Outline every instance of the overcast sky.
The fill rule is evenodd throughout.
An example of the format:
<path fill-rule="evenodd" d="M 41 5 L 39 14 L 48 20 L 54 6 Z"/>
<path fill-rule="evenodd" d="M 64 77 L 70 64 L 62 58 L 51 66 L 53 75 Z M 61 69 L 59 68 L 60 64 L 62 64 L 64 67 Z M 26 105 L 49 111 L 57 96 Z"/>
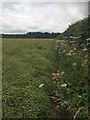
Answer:
<path fill-rule="evenodd" d="M 68 26 L 72 23 L 76 22 L 76 21 L 84 18 L 88 16 L 88 3 L 82 2 L 75 2 L 77 3 L 71 2 L 73 3 L 69 2 L 3 2 L 2 5 L 2 11 L 0 11 L 1 16 L 3 16 L 0 19 L 0 33 L 20 33 L 35 32 L 39 31 L 44 32 L 61 32 L 65 31 Z"/>

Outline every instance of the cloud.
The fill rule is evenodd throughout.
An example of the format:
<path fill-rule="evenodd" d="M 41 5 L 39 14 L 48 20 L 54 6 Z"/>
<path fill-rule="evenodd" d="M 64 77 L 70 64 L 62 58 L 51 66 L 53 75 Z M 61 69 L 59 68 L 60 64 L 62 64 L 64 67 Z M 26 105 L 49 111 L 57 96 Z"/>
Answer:
<path fill-rule="evenodd" d="M 77 21 L 78 20 L 85 18 L 87 15 L 88 17 L 88 5 L 86 2 L 82 3 L 78 2 L 77 3 L 71 2 L 67 3 L 61 2 L 34 2 L 3 2 L 2 5 L 2 16 L 0 20 L 1 24 L 0 25 L 0 34 L 1 32 L 6 33 L 22 33 L 40 31 L 45 32 L 61 32 L 65 31 L 69 24 L 70 24 Z"/>

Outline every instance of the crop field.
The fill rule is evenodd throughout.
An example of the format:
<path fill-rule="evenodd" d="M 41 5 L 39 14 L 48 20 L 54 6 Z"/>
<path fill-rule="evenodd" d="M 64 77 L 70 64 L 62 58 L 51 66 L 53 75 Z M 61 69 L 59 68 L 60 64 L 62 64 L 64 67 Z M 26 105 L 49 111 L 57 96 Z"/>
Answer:
<path fill-rule="evenodd" d="M 62 118 L 59 120 L 75 120 L 80 117 L 80 120 L 87 120 L 88 112 L 88 81 L 87 83 L 88 75 L 88 53 L 87 46 L 83 44 L 81 44 L 81 48 L 79 48 L 77 44 L 74 40 L 69 42 L 64 40 L 42 39 L 11 39 L 7 38 L 9 39 L 2 39 L 2 62 L 3 60 L 2 67 L 2 86 L 3 90 L 2 95 L 2 111 L 3 119 L 8 118 L 31 118 L 35 119 L 38 118 L 42 118 L 40 119 L 46 118 L 49 120 L 49 118 Z"/>

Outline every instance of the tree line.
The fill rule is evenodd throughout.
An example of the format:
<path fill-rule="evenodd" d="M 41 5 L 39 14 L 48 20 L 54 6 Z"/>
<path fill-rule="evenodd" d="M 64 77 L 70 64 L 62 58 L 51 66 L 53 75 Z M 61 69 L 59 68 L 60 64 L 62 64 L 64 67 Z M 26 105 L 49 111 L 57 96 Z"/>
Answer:
<path fill-rule="evenodd" d="M 59 35 L 61 34 L 59 33 L 55 33 L 51 32 L 53 33 L 43 32 L 45 33 L 41 32 L 29 32 L 25 34 L 1 34 L 0 37 L 5 38 L 55 38 Z"/>

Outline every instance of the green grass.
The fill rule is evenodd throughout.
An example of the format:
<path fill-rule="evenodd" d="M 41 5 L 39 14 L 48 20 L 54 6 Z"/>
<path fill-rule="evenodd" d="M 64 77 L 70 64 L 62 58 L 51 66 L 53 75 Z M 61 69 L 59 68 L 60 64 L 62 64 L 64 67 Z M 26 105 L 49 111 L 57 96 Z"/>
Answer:
<path fill-rule="evenodd" d="M 40 40 L 34 39 L 36 40 L 32 40 L 26 39 L 28 40 L 21 39 L 23 40 L 17 39 L 4 39 L 3 42 L 3 72 L 2 70 L 3 76 L 3 117 L 10 118 L 20 118 L 24 117 L 29 118 L 36 118 L 41 116 L 52 117 L 53 115 L 52 106 L 50 105 L 50 101 L 48 95 L 50 87 L 48 90 L 47 87 L 49 86 L 52 72 L 54 68 L 54 62 L 50 62 L 54 59 L 53 50 L 52 45 L 53 47 L 53 39 L 52 41 L 48 40 Z M 44 84 L 43 88 L 39 88 L 39 86 L 40 84 Z"/>
<path fill-rule="evenodd" d="M 87 63 L 88 65 L 88 60 L 87 52 L 82 49 L 78 48 L 77 44 L 73 44 L 71 45 L 64 41 L 56 41 L 49 39 L 3 39 L 3 65 L 2 70 L 3 78 L 2 82 L 3 88 L 3 99 L 2 103 L 3 107 L 3 118 L 44 118 L 42 117 L 49 118 L 53 118 L 57 117 L 58 114 L 56 109 L 65 115 L 63 116 L 70 117 L 69 119 L 73 118 L 78 110 L 81 109 L 81 110 L 76 117 L 82 118 L 79 120 L 81 120 L 86 117 L 87 117 L 88 113 L 88 102 L 87 98 L 88 87 L 87 82 L 88 70 Z M 60 100 L 57 105 L 53 107 L 50 100 L 49 95 L 52 93 L 60 99 Z M 59 70 L 59 79 L 54 79 L 57 81 L 53 81 L 53 77 L 57 77 L 55 75 Z M 41 88 L 39 87 L 41 84 L 45 84 Z M 54 76 L 52 76 L 52 73 L 54 73 Z M 86 48 L 85 44 L 83 47 Z M 63 88 L 63 85 L 67 85 L 65 86 Z"/>

